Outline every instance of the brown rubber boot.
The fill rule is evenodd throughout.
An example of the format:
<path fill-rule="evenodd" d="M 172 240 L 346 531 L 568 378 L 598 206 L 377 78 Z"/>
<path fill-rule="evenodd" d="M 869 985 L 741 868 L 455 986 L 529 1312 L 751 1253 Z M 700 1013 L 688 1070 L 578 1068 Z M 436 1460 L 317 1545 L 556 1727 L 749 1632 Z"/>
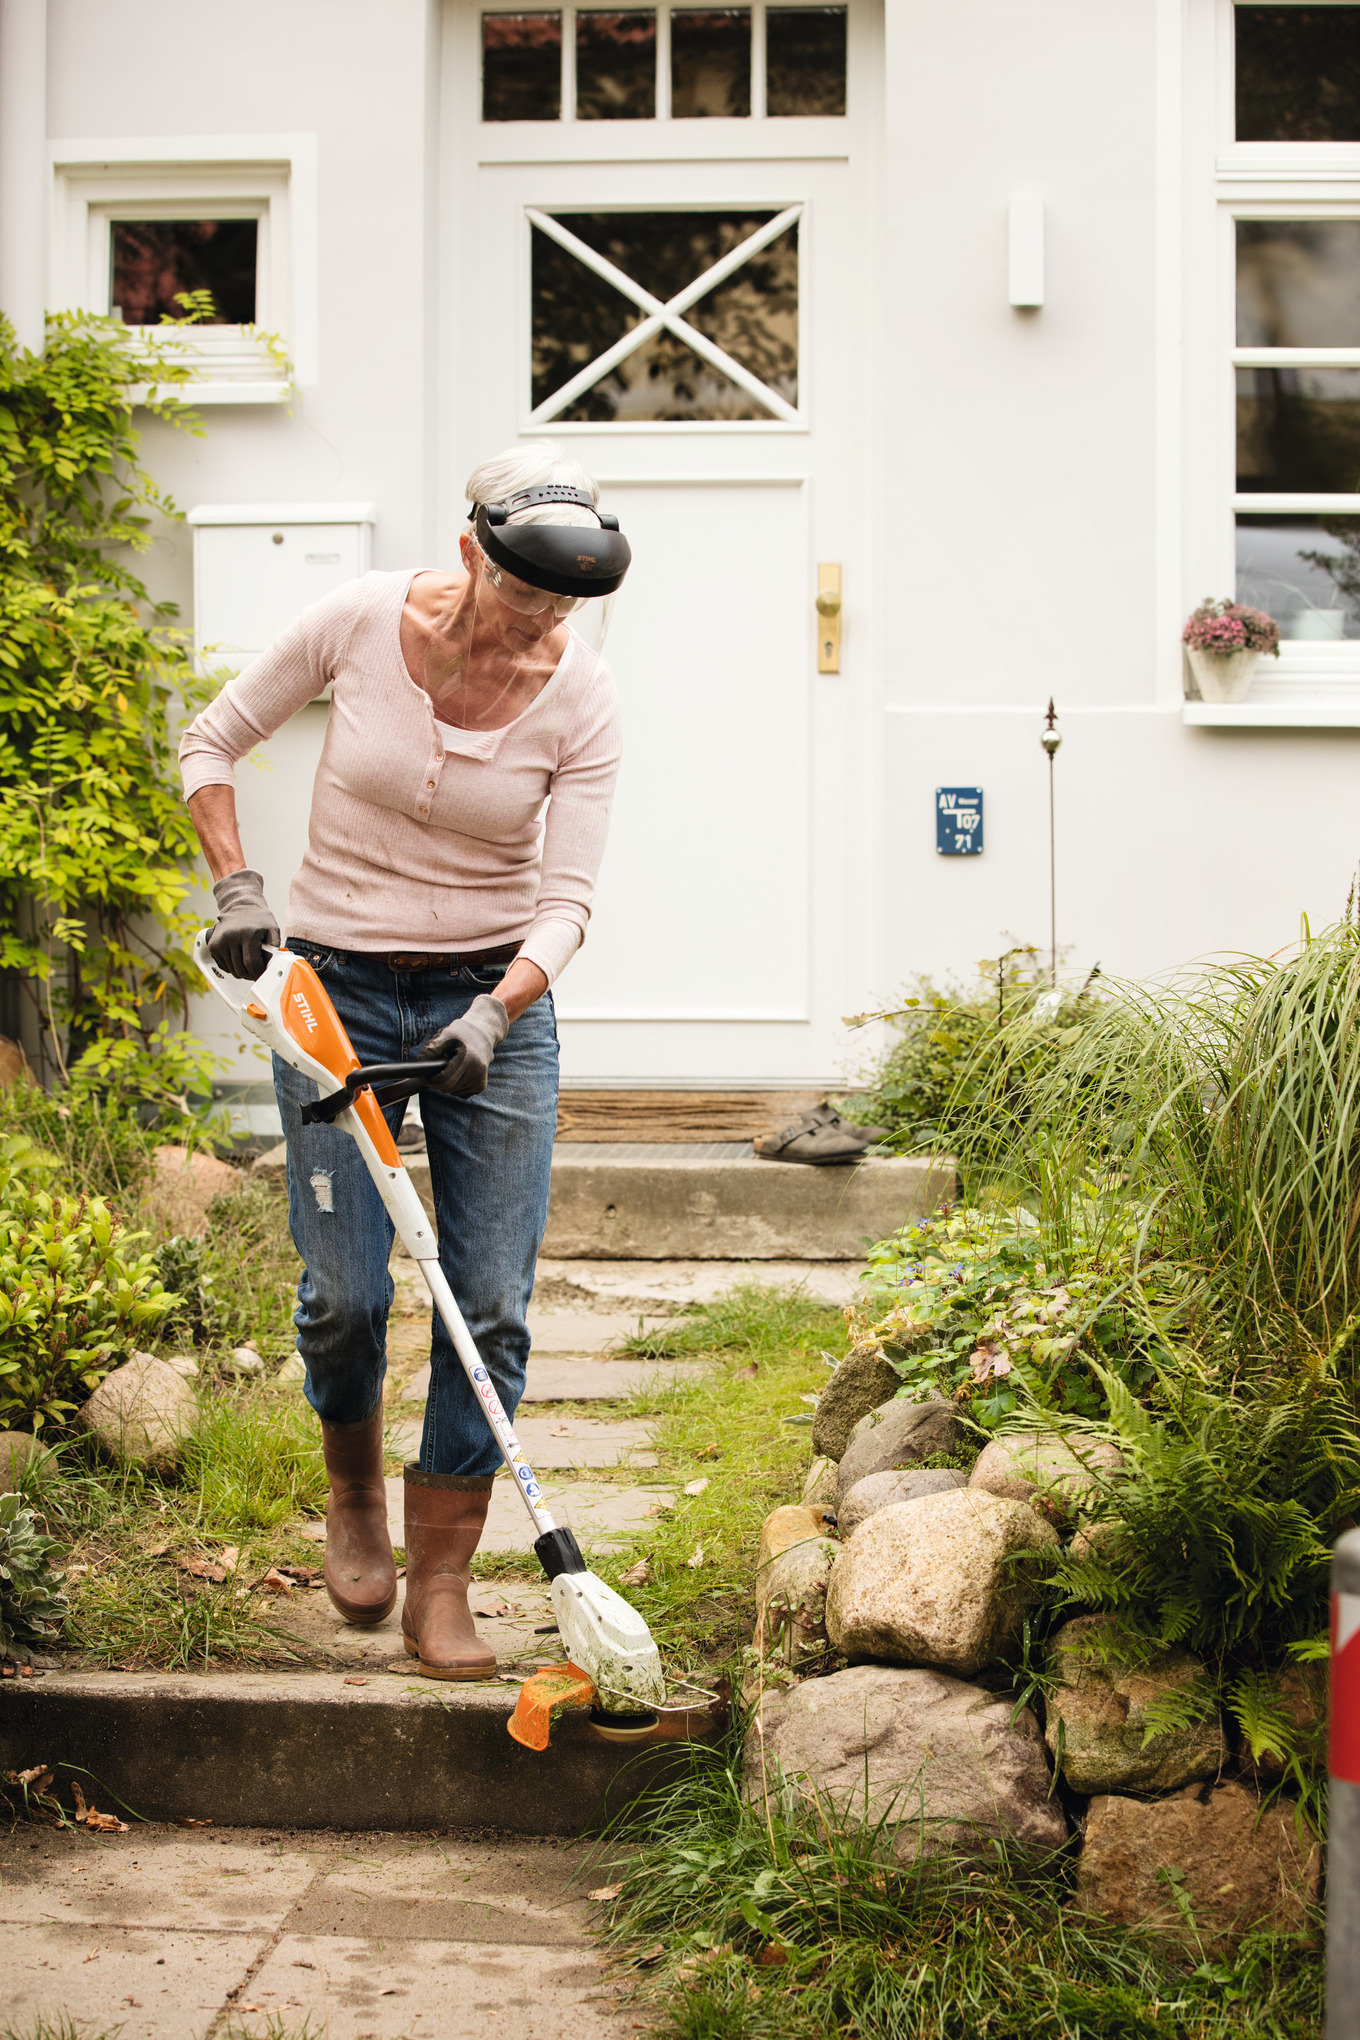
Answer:
<path fill-rule="evenodd" d="M 477 1637 L 468 1603 L 471 1561 L 485 1524 L 492 1488 L 492 1479 L 429 1474 L 410 1462 L 405 1468 L 406 1594 L 402 1622 L 406 1653 L 419 1659 L 420 1674 L 444 1680 L 479 1680 L 493 1677 L 497 1669 L 494 1653 Z"/>
<path fill-rule="evenodd" d="M 373 1416 L 353 1424 L 321 1423 L 324 1458 L 330 1484 L 324 1564 L 324 1580 L 331 1602 L 349 1623 L 364 1625 L 380 1623 L 394 1606 L 398 1585 L 387 1521 L 387 1501 L 382 1469 L 383 1424 L 381 1404 Z"/>

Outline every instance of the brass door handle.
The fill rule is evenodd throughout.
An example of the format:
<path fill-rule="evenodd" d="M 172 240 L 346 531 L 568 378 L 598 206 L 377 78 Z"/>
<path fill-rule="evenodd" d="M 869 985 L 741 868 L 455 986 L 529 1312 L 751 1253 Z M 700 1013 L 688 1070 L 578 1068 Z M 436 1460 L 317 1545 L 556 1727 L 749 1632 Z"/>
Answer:
<path fill-rule="evenodd" d="M 840 563 L 820 563 L 817 570 L 818 584 L 815 605 L 818 617 L 818 673 L 840 673 L 840 661 L 842 614 L 841 569 Z"/>

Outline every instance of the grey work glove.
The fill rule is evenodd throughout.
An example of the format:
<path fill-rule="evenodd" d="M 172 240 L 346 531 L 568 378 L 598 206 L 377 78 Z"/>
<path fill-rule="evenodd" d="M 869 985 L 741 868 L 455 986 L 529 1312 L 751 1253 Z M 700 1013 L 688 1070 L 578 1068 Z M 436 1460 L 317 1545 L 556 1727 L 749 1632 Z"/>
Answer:
<path fill-rule="evenodd" d="M 218 967 L 234 977 L 252 981 L 259 978 L 266 966 L 265 945 L 278 947 L 281 933 L 264 896 L 262 875 L 250 869 L 242 869 L 216 882 L 213 888 L 220 915 L 207 941 L 208 954 Z"/>
<path fill-rule="evenodd" d="M 486 1089 L 489 1071 L 496 1049 L 505 1038 L 511 1025 L 506 1006 L 494 995 L 484 993 L 475 998 L 465 1014 L 429 1038 L 419 1050 L 420 1057 L 446 1056 L 446 1066 L 428 1086 L 444 1095 L 459 1098 L 475 1097 Z"/>

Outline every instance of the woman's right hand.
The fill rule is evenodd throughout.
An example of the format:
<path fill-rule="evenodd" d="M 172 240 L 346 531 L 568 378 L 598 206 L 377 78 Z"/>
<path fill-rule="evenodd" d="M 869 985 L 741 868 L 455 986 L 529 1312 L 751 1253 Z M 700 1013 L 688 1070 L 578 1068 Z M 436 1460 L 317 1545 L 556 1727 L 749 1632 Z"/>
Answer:
<path fill-rule="evenodd" d="M 240 869 L 217 881 L 213 888 L 220 915 L 207 941 L 208 954 L 217 966 L 236 978 L 253 981 L 259 978 L 266 966 L 265 946 L 278 947 L 281 933 L 265 898 L 262 875 L 250 869 Z"/>

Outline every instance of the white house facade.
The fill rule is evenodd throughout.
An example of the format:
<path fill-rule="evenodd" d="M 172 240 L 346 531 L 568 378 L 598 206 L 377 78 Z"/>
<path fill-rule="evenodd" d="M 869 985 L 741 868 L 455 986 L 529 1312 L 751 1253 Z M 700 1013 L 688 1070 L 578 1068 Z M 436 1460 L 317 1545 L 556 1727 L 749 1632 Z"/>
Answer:
<path fill-rule="evenodd" d="M 1211 951 L 1273 951 L 1340 913 L 1360 849 L 1360 5 L 1178 0 L 870 0 L 612 7 L 495 0 L 0 0 L 0 302 L 32 340 L 44 304 L 154 317 L 170 285 L 212 287 L 221 322 L 197 329 L 201 439 L 148 421 L 144 452 L 189 519 L 157 530 L 148 578 L 179 604 L 215 663 L 239 663 L 299 606 L 356 571 L 453 563 L 473 463 L 514 440 L 556 439 L 596 474 L 635 551 L 607 647 L 626 705 L 626 760 L 589 938 L 557 988 L 565 1074 L 576 1085 L 715 1088 L 831 1081 L 854 1051 L 841 1017 L 884 1001 L 911 971 L 972 972 L 976 958 L 1049 936 L 1049 767 L 1039 740 L 1051 696 L 1064 742 L 1056 762 L 1057 934 L 1066 973 L 1150 974 Z M 237 777 L 245 845 L 280 906 L 299 856 L 327 704 L 306 707 Z M 1189 701 L 1180 627 L 1201 597 L 1236 595 L 1275 614 L 1286 636 L 1239 704 Z M 938 789 L 982 789 L 981 826 L 937 848 Z M 264 1075 L 229 1044 L 241 1085 Z"/>

